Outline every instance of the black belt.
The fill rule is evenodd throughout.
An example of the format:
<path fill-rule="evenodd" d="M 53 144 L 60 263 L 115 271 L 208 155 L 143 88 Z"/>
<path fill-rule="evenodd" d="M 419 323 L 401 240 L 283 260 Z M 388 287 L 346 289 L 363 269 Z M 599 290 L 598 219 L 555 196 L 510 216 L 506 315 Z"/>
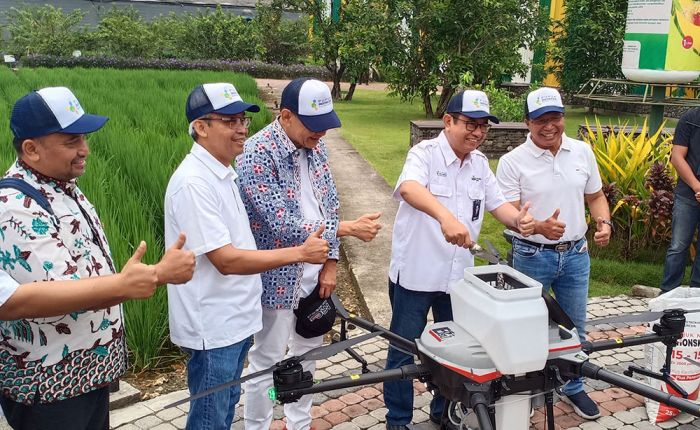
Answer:
<path fill-rule="evenodd" d="M 535 242 L 520 238 L 514 238 L 514 239 L 529 245 L 537 247 L 541 249 L 547 249 L 554 250 L 560 252 L 568 251 L 574 247 L 581 239 L 569 241 L 565 241 L 556 243 L 548 244 L 544 244 Z"/>

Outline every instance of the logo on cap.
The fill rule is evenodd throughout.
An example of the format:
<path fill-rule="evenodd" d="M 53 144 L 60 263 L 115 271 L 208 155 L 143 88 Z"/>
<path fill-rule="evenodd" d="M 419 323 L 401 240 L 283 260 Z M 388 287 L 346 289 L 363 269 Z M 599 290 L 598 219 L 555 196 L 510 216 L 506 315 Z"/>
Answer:
<path fill-rule="evenodd" d="M 82 109 L 78 100 L 76 99 L 72 99 L 74 100 L 69 100 L 67 110 L 74 113 L 81 113 Z"/>
<path fill-rule="evenodd" d="M 318 111 L 318 107 L 317 100 L 315 99 L 313 99 L 310 104 L 311 108 L 317 111 Z"/>
<path fill-rule="evenodd" d="M 228 100 L 233 100 L 236 95 L 237 97 L 237 94 L 233 88 L 234 87 L 231 87 L 227 86 L 223 88 L 223 97 Z"/>

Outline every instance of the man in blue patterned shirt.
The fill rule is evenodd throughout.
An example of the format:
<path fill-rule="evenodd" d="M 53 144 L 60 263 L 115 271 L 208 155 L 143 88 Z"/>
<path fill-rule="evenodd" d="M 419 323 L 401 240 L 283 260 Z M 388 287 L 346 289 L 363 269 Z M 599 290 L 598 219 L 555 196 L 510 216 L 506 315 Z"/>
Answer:
<path fill-rule="evenodd" d="M 276 120 L 247 140 L 237 165 L 243 199 L 248 211 L 252 231 L 259 249 L 272 249 L 297 245 L 301 243 L 320 226 L 326 226 L 322 237 L 328 241 L 330 248 L 328 259 L 324 264 L 291 264 L 262 274 L 263 329 L 255 335 L 255 342 L 248 355 L 250 373 L 266 368 L 283 359 L 288 347 L 290 355 L 299 355 L 322 344 L 323 335 L 306 338 L 295 331 L 296 318 L 294 311 L 301 298 L 316 294 L 322 298 L 330 296 L 336 285 L 336 264 L 339 257 L 339 236 L 354 236 L 365 241 L 371 241 L 379 231 L 379 213 L 365 215 L 353 221 L 339 221 L 339 203 L 336 188 L 329 168 L 326 147 L 322 139 L 327 130 L 340 127 L 340 121 L 333 109 L 331 94 L 325 83 L 309 78 L 300 78 L 290 82 L 282 94 L 280 114 Z M 269 429 L 272 418 L 272 402 L 267 395 L 267 390 L 272 384 L 270 375 L 251 380 L 245 387 L 246 397 L 244 415 L 246 429 Z M 284 405 L 288 430 L 308 429 L 311 422 L 310 412 L 312 395 L 302 396 L 298 402 Z M 306 362 L 303 370 L 313 372 L 314 362 Z"/>

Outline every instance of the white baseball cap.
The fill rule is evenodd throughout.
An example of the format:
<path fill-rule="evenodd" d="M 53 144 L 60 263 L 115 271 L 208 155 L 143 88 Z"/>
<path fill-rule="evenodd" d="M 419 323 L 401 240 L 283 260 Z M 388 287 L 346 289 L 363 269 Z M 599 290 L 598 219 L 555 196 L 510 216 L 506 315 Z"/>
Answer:
<path fill-rule="evenodd" d="M 565 109 L 559 92 L 555 89 L 550 87 L 543 87 L 529 93 L 526 102 L 526 109 L 525 116 L 529 119 L 535 119 L 544 114 L 550 112 L 555 112 L 564 113 Z"/>
<path fill-rule="evenodd" d="M 284 89 L 282 93 L 280 107 L 282 109 L 287 109 L 296 115 L 306 128 L 314 132 L 319 132 L 340 127 L 341 123 L 337 115 L 334 111 L 332 97 L 328 86 L 324 83 L 315 79 L 309 78 L 298 78 L 291 81 Z"/>
<path fill-rule="evenodd" d="M 447 111 L 449 113 L 458 113 L 474 119 L 487 118 L 496 124 L 499 123 L 499 119 L 495 116 L 490 114 L 490 104 L 487 96 L 484 92 L 476 90 L 466 90 L 460 92 L 453 96 L 448 104 Z"/>

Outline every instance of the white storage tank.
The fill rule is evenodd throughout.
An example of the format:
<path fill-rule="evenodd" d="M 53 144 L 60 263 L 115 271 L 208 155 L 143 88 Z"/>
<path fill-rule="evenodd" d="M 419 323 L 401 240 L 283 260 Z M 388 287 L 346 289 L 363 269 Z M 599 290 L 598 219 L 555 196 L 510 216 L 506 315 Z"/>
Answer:
<path fill-rule="evenodd" d="M 451 286 L 450 292 L 454 322 L 460 326 L 479 341 L 495 365 L 497 370 L 503 374 L 520 374 L 543 369 L 548 355 L 548 311 L 542 296 L 542 284 L 505 265 L 490 265 L 464 269 L 464 278 Z"/>

